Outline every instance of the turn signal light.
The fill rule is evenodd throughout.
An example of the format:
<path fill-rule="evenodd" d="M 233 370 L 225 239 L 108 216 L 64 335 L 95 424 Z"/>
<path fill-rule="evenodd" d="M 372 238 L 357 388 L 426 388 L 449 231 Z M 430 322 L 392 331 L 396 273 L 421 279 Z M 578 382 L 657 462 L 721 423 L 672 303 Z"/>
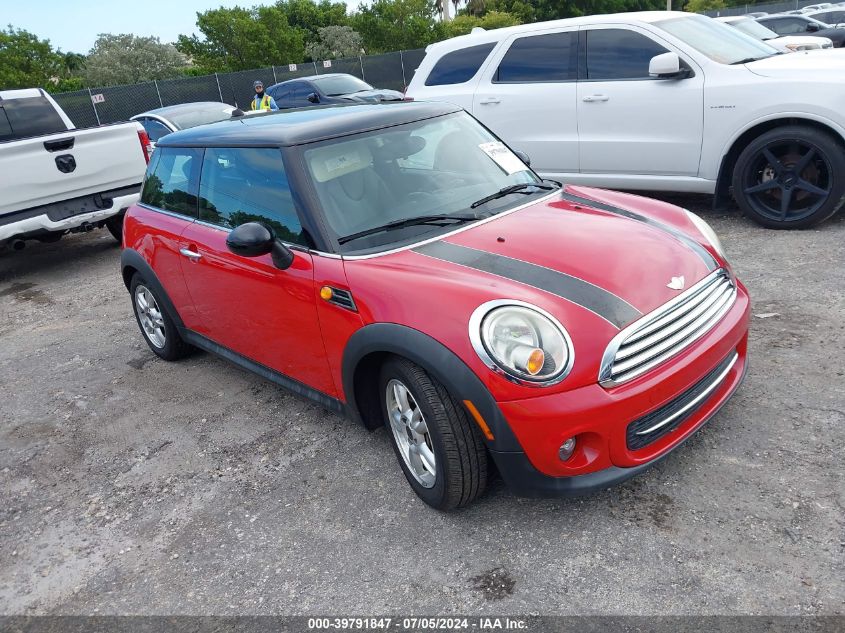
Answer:
<path fill-rule="evenodd" d="M 543 368 L 545 361 L 545 355 L 542 349 L 536 348 L 529 355 L 526 365 L 527 372 L 532 376 L 538 374 Z"/>
<path fill-rule="evenodd" d="M 327 286 L 323 286 L 320 290 L 320 297 L 324 300 L 329 301 L 333 296 L 333 291 L 331 287 Z"/>

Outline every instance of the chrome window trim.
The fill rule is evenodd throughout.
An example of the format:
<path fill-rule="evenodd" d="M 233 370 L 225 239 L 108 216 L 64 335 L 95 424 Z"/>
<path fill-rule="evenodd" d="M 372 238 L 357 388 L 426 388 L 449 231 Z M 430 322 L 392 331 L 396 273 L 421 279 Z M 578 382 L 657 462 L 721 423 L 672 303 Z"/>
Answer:
<path fill-rule="evenodd" d="M 468 328 L 470 340 L 474 350 L 479 357 L 490 370 L 515 384 L 531 387 L 547 387 L 555 385 L 563 381 L 570 373 L 574 364 L 575 352 L 571 338 L 567 330 L 553 315 L 535 305 L 515 299 L 496 299 L 481 304 L 474 310 L 469 320 Z M 492 310 L 508 306 L 522 307 L 534 311 L 548 319 L 558 328 L 567 346 L 568 360 L 563 370 L 552 378 L 547 380 L 531 380 L 520 378 L 503 369 L 492 357 L 488 352 L 481 338 L 481 326 L 484 319 Z"/>
<path fill-rule="evenodd" d="M 477 221 L 440 234 L 434 237 L 424 239 L 418 242 L 388 250 L 364 255 L 340 255 L 340 258 L 348 261 L 363 260 L 371 259 L 393 254 L 445 239 L 454 235 L 519 211 L 527 207 L 544 201 L 559 194 L 563 191 L 563 186 L 545 195 L 489 217 Z"/>
<path fill-rule="evenodd" d="M 598 378 L 599 385 L 606 388 L 617 386 L 641 376 L 686 348 L 713 328 L 734 305 L 737 294 L 737 286 L 729 271 L 724 268 L 718 268 L 684 292 L 626 327 L 613 337 L 602 356 Z M 671 313 L 674 309 L 694 298 L 702 288 L 713 283 L 715 279 L 723 276 L 727 278 L 732 287 L 729 298 L 720 309 L 707 320 L 709 327 L 693 332 L 682 346 L 671 348 L 643 364 L 637 373 L 622 380 L 612 380 L 612 370 L 619 348 L 633 333 Z"/>

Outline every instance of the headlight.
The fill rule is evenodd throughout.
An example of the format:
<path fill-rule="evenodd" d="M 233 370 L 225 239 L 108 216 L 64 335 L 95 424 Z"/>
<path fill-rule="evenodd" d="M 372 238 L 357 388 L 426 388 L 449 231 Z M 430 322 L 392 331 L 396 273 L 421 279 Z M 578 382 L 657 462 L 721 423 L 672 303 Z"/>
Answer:
<path fill-rule="evenodd" d="M 685 211 L 688 217 L 723 259 L 727 260 L 727 257 L 719 238 L 707 222 L 697 215 L 685 209 Z"/>
<path fill-rule="evenodd" d="M 481 359 L 494 371 L 499 370 L 515 382 L 545 386 L 555 384 L 564 379 L 571 369 L 574 362 L 574 353 L 570 337 L 562 325 L 551 315 L 538 307 L 515 300 L 494 300 L 481 305 L 474 311 L 469 323 L 469 335 L 475 349 Z"/>

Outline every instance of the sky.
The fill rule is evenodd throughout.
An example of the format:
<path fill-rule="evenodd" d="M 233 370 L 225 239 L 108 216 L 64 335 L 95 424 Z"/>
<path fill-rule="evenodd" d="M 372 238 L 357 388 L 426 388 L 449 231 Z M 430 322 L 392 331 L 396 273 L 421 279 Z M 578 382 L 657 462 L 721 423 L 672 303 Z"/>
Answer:
<path fill-rule="evenodd" d="M 54 48 L 59 48 L 64 52 L 88 53 L 99 33 L 129 33 L 141 36 L 158 36 L 162 42 L 175 42 L 178 35 L 198 32 L 196 28 L 196 13 L 222 6 L 229 7 L 238 5 L 248 7 L 273 4 L 271 0 L 119 0 L 0 0 L 0 29 L 10 24 L 16 28 L 27 30 L 42 39 L 49 39 Z M 347 4 L 357 7 L 358 3 L 347 0 Z"/>

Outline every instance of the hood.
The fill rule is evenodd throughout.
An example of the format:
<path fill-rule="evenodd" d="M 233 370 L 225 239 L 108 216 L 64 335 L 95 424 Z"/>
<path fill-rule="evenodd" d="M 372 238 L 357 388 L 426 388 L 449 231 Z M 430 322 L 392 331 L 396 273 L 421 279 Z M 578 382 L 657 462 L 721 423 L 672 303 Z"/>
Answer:
<path fill-rule="evenodd" d="M 682 291 L 667 287 L 674 278 L 683 278 L 686 290 L 721 264 L 693 237 L 697 231 L 680 208 L 644 198 L 582 187 L 568 187 L 565 192 L 508 214 L 469 227 L 440 239 L 389 254 L 345 262 L 346 275 L 366 322 L 383 321 L 403 323 L 427 333 L 448 345 L 464 359 L 475 355 L 466 347 L 468 318 L 478 306 L 493 299 L 514 299 L 534 304 L 556 316 L 568 330 L 581 360 L 567 385 L 594 383 L 599 361 L 608 343 L 622 328 L 674 298 Z"/>
<path fill-rule="evenodd" d="M 394 90 L 384 89 L 372 89 L 374 90 L 363 91 L 345 95 L 339 98 L 351 101 L 360 102 L 398 101 L 400 101 L 405 97 L 402 93 Z"/>
<path fill-rule="evenodd" d="M 827 46 L 831 46 L 830 40 L 826 38 L 811 36 L 806 36 L 790 35 L 770 39 L 765 41 L 768 44 L 785 51 L 794 52 L 787 47 L 792 46 L 806 47 L 811 50 L 821 49 L 823 45 Z"/>
<path fill-rule="evenodd" d="M 775 55 L 768 58 L 745 64 L 747 69 L 759 75 L 769 77 L 793 77 L 797 79 L 809 80 L 820 79 L 830 82 L 840 83 L 845 77 L 845 49 L 819 49 L 821 50 L 799 51 L 788 54 Z"/>

